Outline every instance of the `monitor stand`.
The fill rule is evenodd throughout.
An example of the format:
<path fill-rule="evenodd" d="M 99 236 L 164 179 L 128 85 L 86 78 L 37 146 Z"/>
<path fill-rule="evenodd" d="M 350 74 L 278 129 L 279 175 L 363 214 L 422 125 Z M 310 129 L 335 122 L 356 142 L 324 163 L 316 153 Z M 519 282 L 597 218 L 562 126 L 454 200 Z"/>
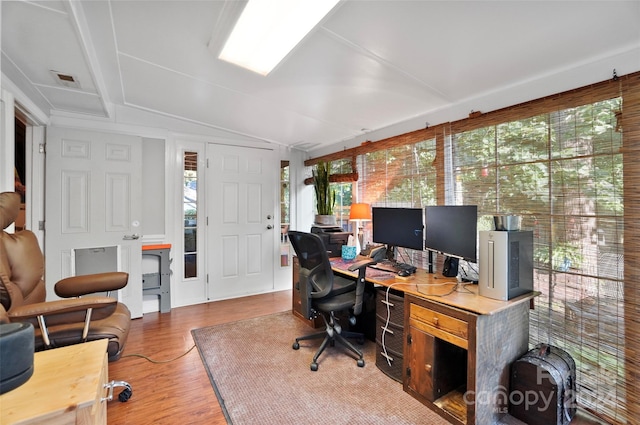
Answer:
<path fill-rule="evenodd" d="M 396 259 L 395 253 L 396 249 L 396 247 L 392 245 L 387 245 L 386 254 L 386 260 L 390 261 L 393 265 L 395 263 Z"/>

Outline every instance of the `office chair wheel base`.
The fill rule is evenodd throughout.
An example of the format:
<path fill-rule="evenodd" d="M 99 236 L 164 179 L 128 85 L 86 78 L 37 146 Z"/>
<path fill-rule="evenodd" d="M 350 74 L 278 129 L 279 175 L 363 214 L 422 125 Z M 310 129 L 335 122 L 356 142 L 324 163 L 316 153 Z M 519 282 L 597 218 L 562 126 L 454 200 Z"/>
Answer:
<path fill-rule="evenodd" d="M 365 361 L 362 359 L 358 359 L 357 362 L 357 366 L 360 367 L 364 367 L 365 365 Z"/>
<path fill-rule="evenodd" d="M 300 345 L 297 341 L 292 344 L 292 348 L 295 350 L 298 350 L 300 347 Z"/>
<path fill-rule="evenodd" d="M 104 384 L 104 388 L 107 389 L 107 396 L 100 401 L 109 401 L 113 400 L 114 394 L 114 389 L 117 387 L 125 387 L 119 394 L 117 399 L 121 402 L 127 402 L 131 398 L 132 394 L 132 388 L 130 384 L 125 381 L 111 381 Z"/>
<path fill-rule="evenodd" d="M 121 402 L 125 402 L 129 400 L 132 395 L 132 390 L 129 388 L 125 388 L 118 396 L 119 401 Z"/>
<path fill-rule="evenodd" d="M 318 369 L 318 364 L 316 362 L 312 362 L 310 366 L 310 370 L 313 371 L 317 371 Z"/>

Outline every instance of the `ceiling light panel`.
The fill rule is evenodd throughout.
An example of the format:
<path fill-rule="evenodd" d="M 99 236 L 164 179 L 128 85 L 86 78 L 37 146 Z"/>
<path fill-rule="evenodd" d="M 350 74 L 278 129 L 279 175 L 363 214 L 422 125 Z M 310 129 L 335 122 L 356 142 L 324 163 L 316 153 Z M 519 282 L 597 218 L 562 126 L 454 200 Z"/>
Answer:
<path fill-rule="evenodd" d="M 219 56 L 223 60 L 240 66 L 262 75 L 266 75 L 308 34 L 340 0 L 276 0 L 250 0 L 247 4 Z"/>

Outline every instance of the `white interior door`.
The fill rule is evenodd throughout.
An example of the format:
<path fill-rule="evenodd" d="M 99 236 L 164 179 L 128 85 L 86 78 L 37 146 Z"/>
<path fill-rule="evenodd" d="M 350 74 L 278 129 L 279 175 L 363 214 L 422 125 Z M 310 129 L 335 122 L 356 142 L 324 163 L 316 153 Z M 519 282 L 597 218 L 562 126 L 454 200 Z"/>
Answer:
<path fill-rule="evenodd" d="M 127 305 L 134 317 L 142 317 L 141 241 L 138 237 L 142 234 L 141 219 L 142 194 L 141 185 L 142 143 L 139 137 L 61 128 L 49 128 L 47 132 L 46 175 L 46 242 L 45 246 L 47 291 L 50 297 L 54 294 L 52 287 L 57 280 L 76 274 L 78 253 L 96 254 L 89 258 L 89 264 L 83 264 L 82 270 L 96 268 L 100 271 L 114 270 L 129 272 L 129 283 L 118 295 L 119 299 Z M 108 252 L 108 257 L 101 255 Z"/>
<path fill-rule="evenodd" d="M 273 289 L 274 244 L 275 221 L 275 190 L 277 180 L 279 165 L 272 150 L 212 144 L 207 146 L 207 213 L 208 219 L 207 242 L 208 294 L 210 300 L 228 298 L 265 292 Z"/>

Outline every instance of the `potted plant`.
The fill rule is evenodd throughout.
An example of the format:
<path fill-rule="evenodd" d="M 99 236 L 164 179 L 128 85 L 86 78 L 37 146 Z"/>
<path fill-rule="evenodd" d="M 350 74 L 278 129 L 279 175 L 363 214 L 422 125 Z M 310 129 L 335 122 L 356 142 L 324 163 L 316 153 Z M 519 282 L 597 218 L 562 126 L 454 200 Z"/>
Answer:
<path fill-rule="evenodd" d="M 325 162 L 323 161 L 318 163 L 312 171 L 313 177 L 313 182 L 316 199 L 317 214 L 315 220 L 315 224 L 326 225 L 336 225 L 336 219 L 333 212 L 335 204 L 335 190 L 330 187 L 330 162 Z"/>

